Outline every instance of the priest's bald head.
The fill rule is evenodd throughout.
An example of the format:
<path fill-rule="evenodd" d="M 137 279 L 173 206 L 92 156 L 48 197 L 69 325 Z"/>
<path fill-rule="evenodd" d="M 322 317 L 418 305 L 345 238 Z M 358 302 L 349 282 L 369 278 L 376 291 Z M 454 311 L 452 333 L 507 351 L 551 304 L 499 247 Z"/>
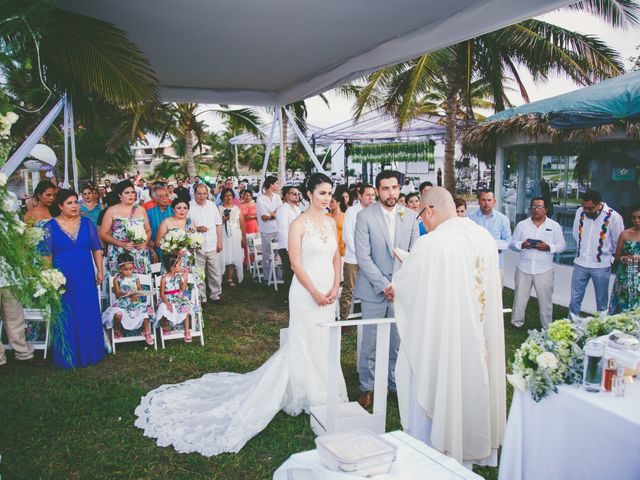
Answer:
<path fill-rule="evenodd" d="M 421 212 L 420 216 L 427 230 L 432 231 L 443 222 L 449 219 L 457 216 L 455 203 L 452 196 L 449 191 L 442 187 L 433 187 L 427 190 L 420 200 L 420 206 Z"/>

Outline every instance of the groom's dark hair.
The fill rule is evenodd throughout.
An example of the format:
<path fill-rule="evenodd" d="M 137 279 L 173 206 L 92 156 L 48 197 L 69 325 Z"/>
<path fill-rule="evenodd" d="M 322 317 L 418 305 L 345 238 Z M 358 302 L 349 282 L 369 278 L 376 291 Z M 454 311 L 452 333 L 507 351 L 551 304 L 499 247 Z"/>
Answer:
<path fill-rule="evenodd" d="M 398 171 L 392 170 L 384 170 L 377 175 L 375 181 L 376 188 L 377 190 L 380 186 L 381 181 L 385 179 L 395 178 L 398 182 L 399 185 L 401 183 L 401 175 Z"/>

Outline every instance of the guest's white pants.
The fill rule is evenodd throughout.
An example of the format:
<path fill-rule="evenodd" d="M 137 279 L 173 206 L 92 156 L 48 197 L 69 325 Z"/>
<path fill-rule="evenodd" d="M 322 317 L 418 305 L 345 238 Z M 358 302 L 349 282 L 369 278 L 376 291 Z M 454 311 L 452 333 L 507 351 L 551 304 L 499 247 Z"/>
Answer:
<path fill-rule="evenodd" d="M 531 293 L 532 285 L 535 290 L 539 306 L 539 315 L 541 324 L 545 329 L 552 322 L 553 310 L 553 306 L 552 297 L 553 293 L 554 269 L 538 274 L 528 274 L 524 272 L 517 267 L 515 275 L 515 294 L 512 318 L 512 324 L 517 327 L 523 326 L 524 322 L 526 309 Z"/>

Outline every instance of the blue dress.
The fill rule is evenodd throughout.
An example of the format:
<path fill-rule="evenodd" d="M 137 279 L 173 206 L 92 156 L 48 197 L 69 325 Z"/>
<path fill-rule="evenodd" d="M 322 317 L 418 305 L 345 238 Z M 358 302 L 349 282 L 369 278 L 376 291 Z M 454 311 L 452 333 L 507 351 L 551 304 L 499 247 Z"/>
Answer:
<path fill-rule="evenodd" d="M 54 364 L 58 367 L 65 368 L 84 367 L 98 363 L 105 355 L 100 308 L 92 256 L 92 250 L 103 250 L 97 232 L 91 221 L 83 217 L 76 235 L 70 236 L 62 230 L 54 218 L 43 227 L 48 231 L 43 241 L 45 254 L 52 256 L 53 266 L 62 272 L 66 278 L 65 292 L 62 296 L 62 307 L 64 339 L 68 348 L 69 359 L 62 351 L 62 340 L 53 336 L 53 350 Z"/>

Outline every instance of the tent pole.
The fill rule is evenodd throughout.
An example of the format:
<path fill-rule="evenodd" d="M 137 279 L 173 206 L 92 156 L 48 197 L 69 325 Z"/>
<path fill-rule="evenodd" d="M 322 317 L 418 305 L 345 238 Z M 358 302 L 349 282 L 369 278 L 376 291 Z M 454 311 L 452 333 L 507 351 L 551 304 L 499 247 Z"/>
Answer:
<path fill-rule="evenodd" d="M 270 134 L 268 139 L 264 158 L 263 165 L 260 182 L 261 188 L 264 184 L 264 180 L 265 181 L 269 158 L 272 147 L 273 138 L 275 130 L 276 125 L 280 120 L 280 107 L 277 107 L 273 118 L 272 123 Z"/>
<path fill-rule="evenodd" d="M 65 97 L 64 109 L 63 113 L 64 145 L 64 177 L 62 187 L 68 189 L 70 185 L 69 182 L 68 161 L 69 161 L 69 150 L 68 146 L 69 140 L 69 115 L 68 102 Z"/>
<path fill-rule="evenodd" d="M 16 150 L 1 168 L 0 173 L 4 174 L 8 177 L 14 173 L 33 148 L 44 135 L 48 129 L 53 123 L 60 112 L 64 107 L 66 100 L 65 94 L 56 104 L 47 115 L 21 145 Z"/>
<path fill-rule="evenodd" d="M 289 119 L 290 123 L 305 149 L 310 157 L 316 168 L 320 173 L 326 173 L 326 172 L 318 160 L 307 140 L 302 133 L 299 128 L 292 114 L 288 109 L 284 108 L 285 113 Z"/>

